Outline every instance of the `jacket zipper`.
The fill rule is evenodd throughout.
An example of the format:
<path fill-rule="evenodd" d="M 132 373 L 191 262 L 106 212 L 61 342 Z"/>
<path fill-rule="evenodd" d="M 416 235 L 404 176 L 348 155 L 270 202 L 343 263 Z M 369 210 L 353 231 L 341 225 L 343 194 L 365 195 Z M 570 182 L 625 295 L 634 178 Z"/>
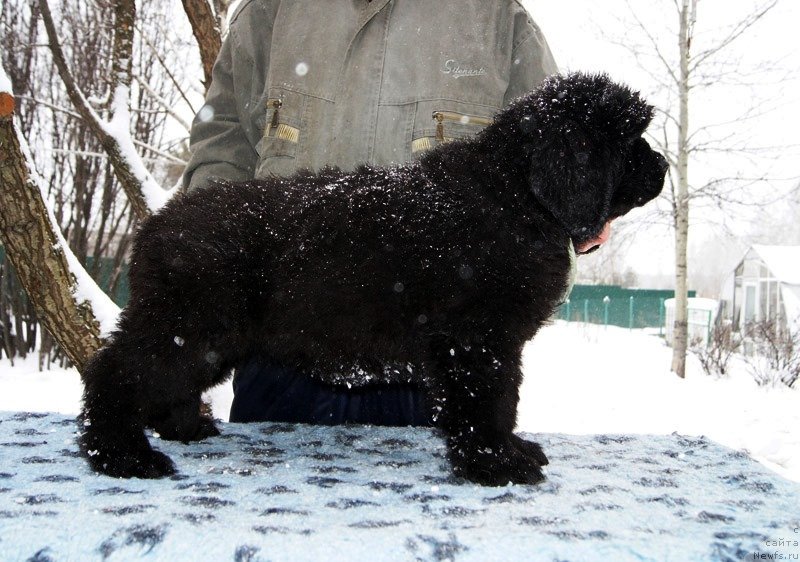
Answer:
<path fill-rule="evenodd" d="M 445 142 L 444 129 L 444 121 L 465 124 L 472 124 L 484 127 L 490 125 L 492 121 L 491 119 L 470 115 L 453 112 L 439 111 L 434 111 L 432 117 L 436 122 L 436 140 L 440 142 Z"/>
<path fill-rule="evenodd" d="M 270 130 L 276 129 L 278 126 L 279 110 L 282 106 L 282 99 L 279 98 L 267 99 L 267 107 L 274 109 L 270 125 Z"/>

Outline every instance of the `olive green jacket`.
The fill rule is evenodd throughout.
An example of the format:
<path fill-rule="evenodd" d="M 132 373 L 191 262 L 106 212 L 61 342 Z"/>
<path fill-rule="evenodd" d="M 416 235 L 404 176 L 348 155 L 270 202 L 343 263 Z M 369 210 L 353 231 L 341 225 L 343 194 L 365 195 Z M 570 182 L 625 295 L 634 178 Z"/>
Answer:
<path fill-rule="evenodd" d="M 360 163 L 386 164 L 408 160 L 435 144 L 478 132 L 496 112 L 514 98 L 536 87 L 544 77 L 558 70 L 543 35 L 524 8 L 514 0 L 243 0 L 231 20 L 230 28 L 213 71 L 213 80 L 205 104 L 194 120 L 191 136 L 192 155 L 184 176 L 184 184 L 193 189 L 213 177 L 235 180 L 293 173 L 298 168 L 317 169 L 330 162 L 347 170 Z"/>

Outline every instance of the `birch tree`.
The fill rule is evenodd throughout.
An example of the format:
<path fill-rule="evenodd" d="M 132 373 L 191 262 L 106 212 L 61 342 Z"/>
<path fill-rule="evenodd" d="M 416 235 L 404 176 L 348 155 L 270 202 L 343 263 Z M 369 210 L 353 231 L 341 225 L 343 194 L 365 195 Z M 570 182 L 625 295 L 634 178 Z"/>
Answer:
<path fill-rule="evenodd" d="M 685 378 L 685 367 L 688 350 L 688 245 L 689 223 L 689 149 L 688 144 L 690 72 L 691 46 L 692 37 L 695 29 L 697 0 L 681 0 L 679 11 L 679 28 L 678 39 L 679 61 L 679 73 L 675 80 L 679 98 L 677 126 L 678 137 L 676 150 L 668 152 L 677 176 L 676 182 L 671 179 L 673 216 L 675 235 L 675 315 L 673 335 L 673 355 L 671 368 L 680 378 Z"/>
<path fill-rule="evenodd" d="M 671 369 L 681 378 L 685 377 L 688 342 L 688 253 L 690 229 L 690 210 L 703 200 L 710 201 L 722 209 L 741 200 L 742 187 L 765 179 L 734 173 L 712 177 L 704 181 L 693 180 L 693 165 L 701 155 L 717 152 L 748 152 L 751 148 L 739 142 L 723 127 L 738 122 L 743 123 L 759 114 L 760 108 L 748 107 L 721 123 L 693 126 L 692 110 L 693 102 L 701 91 L 725 83 L 734 87 L 739 83 L 756 78 L 752 70 L 744 70 L 736 57 L 727 58 L 731 51 L 777 4 L 777 0 L 762 1 L 754 5 L 734 23 L 720 28 L 718 22 L 708 22 L 702 35 L 698 31 L 698 7 L 703 0 L 663 0 L 657 5 L 673 15 L 674 22 L 656 26 L 647 24 L 642 5 L 626 1 L 628 18 L 621 22 L 628 31 L 624 38 L 609 39 L 631 53 L 640 67 L 651 79 L 662 102 L 655 120 L 651 141 L 666 157 L 670 164 L 666 194 L 669 206 L 669 219 L 674 232 L 675 281 L 676 306 Z M 769 69 L 761 70 L 763 76 L 773 69 L 771 63 L 764 62 Z"/>

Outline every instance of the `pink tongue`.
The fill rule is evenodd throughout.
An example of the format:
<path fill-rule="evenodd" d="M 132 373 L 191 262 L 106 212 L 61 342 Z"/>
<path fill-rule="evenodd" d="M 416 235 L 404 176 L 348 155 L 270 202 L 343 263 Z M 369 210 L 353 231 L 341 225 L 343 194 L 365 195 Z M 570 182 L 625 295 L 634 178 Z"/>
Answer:
<path fill-rule="evenodd" d="M 580 254 L 585 252 L 596 246 L 599 246 L 606 242 L 610 236 L 611 230 L 611 221 L 608 221 L 605 225 L 601 233 L 595 238 L 587 241 L 582 244 L 576 248 L 576 252 Z"/>

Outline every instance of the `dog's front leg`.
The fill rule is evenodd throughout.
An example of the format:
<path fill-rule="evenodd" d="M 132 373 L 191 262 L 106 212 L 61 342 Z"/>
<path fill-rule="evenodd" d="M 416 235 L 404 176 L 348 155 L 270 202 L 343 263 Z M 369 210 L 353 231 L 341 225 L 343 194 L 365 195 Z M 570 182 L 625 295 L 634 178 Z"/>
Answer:
<path fill-rule="evenodd" d="M 185 443 L 202 440 L 208 437 L 216 436 L 221 434 L 210 417 L 198 414 L 201 410 L 201 398 L 196 395 L 189 395 L 182 400 L 167 404 L 164 410 L 154 412 L 147 423 L 159 434 L 162 439 L 180 441 Z"/>
<path fill-rule="evenodd" d="M 447 435 L 449 455 L 455 474 L 472 481 L 487 485 L 504 485 L 510 482 L 533 484 L 545 479 L 540 467 L 548 462 L 539 444 L 526 441 L 513 434 L 515 424 L 521 372 L 519 366 L 519 351 L 503 353 L 485 344 L 467 346 L 441 342 L 434 348 L 431 378 L 435 412 L 439 425 Z"/>

